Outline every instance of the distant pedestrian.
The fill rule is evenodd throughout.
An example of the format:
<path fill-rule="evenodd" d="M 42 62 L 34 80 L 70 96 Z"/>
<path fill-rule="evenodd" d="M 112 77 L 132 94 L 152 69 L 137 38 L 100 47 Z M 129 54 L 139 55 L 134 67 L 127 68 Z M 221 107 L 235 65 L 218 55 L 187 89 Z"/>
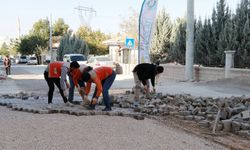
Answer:
<path fill-rule="evenodd" d="M 88 108 L 91 109 L 95 109 L 95 106 L 99 97 L 101 94 L 102 92 L 103 97 L 103 101 L 105 105 L 105 109 L 104 107 L 103 111 L 112 111 L 110 103 L 109 90 L 113 83 L 115 79 L 116 75 L 115 71 L 110 67 L 101 66 L 103 67 L 98 67 L 88 72 L 83 73 L 82 78 L 82 80 L 86 82 L 85 93 L 86 98 L 90 92 L 92 82 L 93 83 L 95 83 L 96 87 L 92 98 L 91 103 Z"/>
<path fill-rule="evenodd" d="M 44 77 L 49 87 L 48 96 L 48 104 L 49 104 L 47 108 L 51 108 L 52 107 L 52 103 L 54 88 L 54 84 L 57 86 L 63 99 L 64 103 L 68 106 L 72 106 L 72 105 L 68 100 L 66 96 L 66 88 L 69 88 L 70 85 L 68 83 L 66 77 L 70 70 L 70 64 L 69 62 L 65 62 L 55 61 L 57 62 L 53 62 L 49 63 L 47 67 L 44 72 Z"/>
<path fill-rule="evenodd" d="M 4 60 L 4 65 L 6 73 L 6 75 L 10 75 L 11 73 L 10 69 L 11 71 L 11 61 L 8 55 L 7 55 Z"/>
<path fill-rule="evenodd" d="M 139 96 L 141 89 L 141 83 L 143 84 L 145 93 L 146 93 L 146 97 L 149 98 L 150 94 L 150 85 L 149 80 L 151 80 L 151 84 L 153 88 L 153 91 L 151 92 L 156 92 L 155 89 L 155 81 L 156 76 L 164 71 L 164 69 L 163 67 L 158 65 L 159 64 L 141 63 L 143 64 L 139 64 L 133 69 L 133 73 L 135 85 L 135 89 L 134 106 L 137 107 L 139 102 Z"/>

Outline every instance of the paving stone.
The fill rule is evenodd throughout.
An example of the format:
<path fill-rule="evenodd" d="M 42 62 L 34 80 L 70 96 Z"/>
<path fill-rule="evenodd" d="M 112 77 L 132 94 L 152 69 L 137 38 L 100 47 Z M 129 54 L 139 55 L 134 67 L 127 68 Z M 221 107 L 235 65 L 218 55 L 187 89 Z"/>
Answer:
<path fill-rule="evenodd" d="M 200 121 L 198 124 L 203 127 L 208 128 L 209 128 L 210 124 L 210 122 L 206 120 L 202 120 L 204 121 Z"/>
<path fill-rule="evenodd" d="M 50 113 L 59 113 L 61 111 L 54 109 L 52 109 L 47 111 Z"/>
<path fill-rule="evenodd" d="M 38 113 L 41 114 L 48 114 L 50 112 L 47 110 L 39 110 Z"/>
<path fill-rule="evenodd" d="M 59 111 L 60 113 L 65 114 L 70 114 L 70 110 L 65 110 L 63 109 Z"/>
<path fill-rule="evenodd" d="M 176 118 L 183 120 L 185 119 L 185 116 L 181 115 L 175 115 Z"/>
<path fill-rule="evenodd" d="M 241 126 L 241 123 L 234 121 L 232 121 L 232 132 L 235 133 L 240 130 Z"/>
<path fill-rule="evenodd" d="M 232 128 L 232 120 L 228 119 L 229 120 L 222 120 L 223 127 L 223 131 L 226 132 L 231 132 Z"/>
<path fill-rule="evenodd" d="M 134 115 L 133 118 L 137 120 L 144 120 L 144 116 L 138 115 Z"/>
<path fill-rule="evenodd" d="M 192 111 L 192 115 L 197 115 L 200 110 L 200 108 L 198 107 L 194 108 Z"/>
<path fill-rule="evenodd" d="M 214 120 L 215 120 L 215 115 L 213 114 L 207 114 L 207 119 L 211 121 Z"/>
<path fill-rule="evenodd" d="M 185 116 L 185 120 L 189 120 L 189 121 L 194 119 L 194 116 L 190 115 L 189 116 Z"/>
<path fill-rule="evenodd" d="M 241 130 L 250 130 L 250 124 L 248 123 L 241 123 Z"/>
<path fill-rule="evenodd" d="M 182 111 L 178 113 L 181 115 L 186 116 L 192 115 L 191 114 L 191 112 L 189 111 Z"/>
<path fill-rule="evenodd" d="M 177 112 L 173 111 L 175 112 L 171 111 L 170 110 L 169 115 L 174 115 L 172 116 L 179 115 L 179 112 Z"/>
<path fill-rule="evenodd" d="M 249 139 L 250 139 L 250 130 L 241 130 L 236 133 L 239 135 L 245 137 Z"/>
<path fill-rule="evenodd" d="M 201 116 L 194 116 L 194 120 L 197 122 L 202 121 L 200 120 L 205 120 L 205 117 Z"/>
<path fill-rule="evenodd" d="M 12 104 L 11 103 L 7 103 L 6 107 L 7 105 L 7 108 L 12 108 Z"/>

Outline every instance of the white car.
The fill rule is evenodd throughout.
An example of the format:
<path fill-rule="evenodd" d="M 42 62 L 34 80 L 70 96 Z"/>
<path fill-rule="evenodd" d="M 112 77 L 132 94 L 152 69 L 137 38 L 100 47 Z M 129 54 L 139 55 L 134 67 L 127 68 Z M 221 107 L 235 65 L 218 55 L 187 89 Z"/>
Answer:
<path fill-rule="evenodd" d="M 117 67 L 116 66 L 116 63 L 109 58 L 111 57 L 105 56 L 92 56 L 94 57 L 90 57 L 87 62 L 88 67 L 89 66 L 92 66 L 93 68 L 101 66 L 107 66 L 113 68 Z"/>
<path fill-rule="evenodd" d="M 33 57 L 30 57 L 27 63 L 29 65 L 37 65 L 38 63 L 37 58 L 32 56 Z"/>
<path fill-rule="evenodd" d="M 65 62 L 69 62 L 76 61 L 80 64 L 86 64 L 87 62 L 87 57 L 85 55 L 81 54 L 65 54 L 63 58 L 64 63 Z"/>
<path fill-rule="evenodd" d="M 28 61 L 28 59 L 26 55 L 21 55 L 23 56 L 20 56 L 18 63 L 27 63 Z"/>

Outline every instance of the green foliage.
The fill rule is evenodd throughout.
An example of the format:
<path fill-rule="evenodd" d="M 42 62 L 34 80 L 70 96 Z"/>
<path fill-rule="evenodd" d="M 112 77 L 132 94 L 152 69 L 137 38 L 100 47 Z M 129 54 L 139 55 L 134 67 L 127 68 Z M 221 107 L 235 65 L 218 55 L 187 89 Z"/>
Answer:
<path fill-rule="evenodd" d="M 218 0 L 216 7 L 212 10 L 211 18 L 208 18 L 203 21 L 200 19 L 195 22 L 195 36 L 194 43 L 195 41 L 194 61 L 196 64 L 200 64 L 206 66 L 224 66 L 225 60 L 225 55 L 224 51 L 231 50 L 235 50 L 235 67 L 244 67 L 250 68 L 250 11 L 250 0 L 241 0 L 241 1 L 236 10 L 235 14 L 232 14 L 225 0 Z M 170 39 L 166 31 L 170 31 L 170 27 L 171 23 L 166 23 L 164 18 L 167 18 L 163 11 L 158 15 L 156 23 L 156 31 L 155 31 L 152 43 L 152 50 L 153 58 L 156 59 L 164 57 L 168 61 L 172 61 L 180 63 L 185 65 L 186 38 L 186 20 L 178 18 L 173 24 Z M 168 46 L 170 42 L 170 49 Z"/>
<path fill-rule="evenodd" d="M 194 42 L 195 46 L 194 57 L 194 63 L 199 64 L 204 64 L 207 60 L 206 55 L 207 57 L 206 44 L 206 40 L 208 40 L 203 38 L 205 38 L 204 34 L 205 26 L 204 28 L 201 20 L 200 18 L 197 23 L 195 25 L 195 38 Z"/>
<path fill-rule="evenodd" d="M 95 55 L 100 55 L 107 54 L 108 52 L 108 47 L 101 42 L 106 41 L 104 40 L 108 39 L 108 36 L 103 33 L 100 31 L 92 31 L 91 28 L 82 26 L 78 29 L 77 33 L 77 37 L 78 35 L 82 40 L 86 41 L 89 47 L 90 52 L 88 53 Z"/>
<path fill-rule="evenodd" d="M 42 37 L 44 39 L 49 40 L 50 31 L 50 27 L 49 20 L 47 19 L 40 19 L 38 22 L 34 23 L 32 30 L 30 31 L 30 35 L 34 35 Z"/>
<path fill-rule="evenodd" d="M 57 53 L 58 60 L 63 60 L 63 58 L 64 54 L 75 53 L 83 54 L 87 56 L 89 55 L 89 49 L 88 44 L 84 41 L 78 36 L 74 35 L 72 36 L 69 34 L 65 34 L 67 35 L 64 35 L 61 39 L 58 51 L 58 55 Z"/>
<path fill-rule="evenodd" d="M 175 26 L 173 30 L 173 33 L 171 37 L 171 44 L 169 58 L 172 61 L 177 62 L 181 64 L 185 64 L 185 60 L 186 42 L 186 20 L 184 19 L 178 18 Z"/>
<path fill-rule="evenodd" d="M 159 14 L 157 17 L 155 27 L 154 33 L 152 38 L 151 47 L 151 61 L 154 62 L 159 61 L 163 62 L 170 61 L 167 59 L 169 59 L 168 57 L 170 49 L 170 41 L 172 30 L 172 24 L 169 16 L 165 11 L 165 9 L 163 9 Z"/>
<path fill-rule="evenodd" d="M 7 44 L 4 42 L 1 47 L 0 51 L 0 55 L 4 55 L 5 56 L 11 54 L 9 52 L 9 48 Z"/>
<path fill-rule="evenodd" d="M 53 36 L 62 36 L 67 33 L 67 32 L 69 28 L 70 27 L 66 24 L 65 24 L 63 19 L 61 18 L 59 18 L 55 23 L 53 26 Z"/>
<path fill-rule="evenodd" d="M 249 7 L 249 0 L 241 0 L 241 2 L 238 6 L 236 10 L 236 13 L 233 18 L 234 24 L 235 29 L 234 29 L 236 34 L 234 35 L 236 38 L 237 44 L 235 50 L 236 50 L 235 57 L 235 67 L 249 67 L 249 61 L 247 62 L 249 55 L 249 47 L 247 47 L 249 39 L 249 35 L 247 35 L 249 31 L 248 30 L 249 21 L 248 21 L 250 16 Z"/>
<path fill-rule="evenodd" d="M 12 55 L 16 56 L 18 52 L 18 49 L 20 42 L 18 39 L 12 39 L 9 47 L 10 53 Z"/>
<path fill-rule="evenodd" d="M 47 47 L 47 40 L 42 37 L 43 36 L 37 35 L 32 35 L 34 34 L 25 36 L 22 38 L 21 39 L 20 43 L 17 49 L 18 52 L 24 55 L 31 55 L 35 54 L 37 58 L 41 58 L 40 57 L 42 53 L 42 51 L 44 51 Z M 39 64 L 41 63 L 39 59 L 38 61 L 40 62 L 38 62 Z"/>

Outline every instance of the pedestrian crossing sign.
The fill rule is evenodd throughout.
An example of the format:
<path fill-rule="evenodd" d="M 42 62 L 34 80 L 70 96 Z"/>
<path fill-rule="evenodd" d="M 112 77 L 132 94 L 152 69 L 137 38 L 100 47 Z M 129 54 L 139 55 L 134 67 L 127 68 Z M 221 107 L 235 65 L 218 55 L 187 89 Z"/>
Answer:
<path fill-rule="evenodd" d="M 126 43 L 125 44 L 127 48 L 134 48 L 135 44 L 135 40 L 132 38 L 126 38 Z"/>

